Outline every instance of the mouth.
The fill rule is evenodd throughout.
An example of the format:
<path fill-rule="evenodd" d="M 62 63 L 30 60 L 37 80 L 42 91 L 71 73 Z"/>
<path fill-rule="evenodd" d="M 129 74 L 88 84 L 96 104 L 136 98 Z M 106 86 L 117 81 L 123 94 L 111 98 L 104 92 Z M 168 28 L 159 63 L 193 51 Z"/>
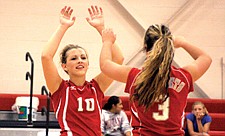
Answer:
<path fill-rule="evenodd" d="M 79 65 L 75 68 L 78 69 L 83 69 L 85 67 L 83 65 Z"/>

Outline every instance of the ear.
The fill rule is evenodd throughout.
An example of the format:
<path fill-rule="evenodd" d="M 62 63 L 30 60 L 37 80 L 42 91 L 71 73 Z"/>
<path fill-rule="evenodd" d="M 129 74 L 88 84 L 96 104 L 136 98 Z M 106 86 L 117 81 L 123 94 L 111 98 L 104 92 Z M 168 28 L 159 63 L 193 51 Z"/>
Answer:
<path fill-rule="evenodd" d="M 66 70 L 67 72 L 67 68 L 65 63 L 62 63 L 61 66 L 65 72 Z"/>
<path fill-rule="evenodd" d="M 116 105 L 114 104 L 112 104 L 112 108 L 116 107 Z"/>

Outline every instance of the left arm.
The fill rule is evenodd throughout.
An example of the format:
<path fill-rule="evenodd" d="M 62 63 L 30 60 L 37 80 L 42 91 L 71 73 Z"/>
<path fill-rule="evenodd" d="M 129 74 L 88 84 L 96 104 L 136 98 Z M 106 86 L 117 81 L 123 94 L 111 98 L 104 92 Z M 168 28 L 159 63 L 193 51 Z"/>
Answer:
<path fill-rule="evenodd" d="M 86 18 L 87 22 L 97 30 L 100 35 L 102 35 L 102 30 L 104 30 L 105 29 L 104 20 L 103 12 L 101 7 L 98 8 L 97 6 L 91 6 L 91 8 L 88 8 L 89 14 L 90 14 L 90 18 Z M 98 83 L 102 91 L 105 92 L 106 90 L 112 82 L 113 80 L 107 76 L 102 73 L 101 73 L 94 78 Z M 120 48 L 117 44 L 115 44 L 111 47 L 111 51 L 110 49 L 112 56 L 112 61 L 118 64 L 122 64 L 124 59 L 122 52 Z"/>
<path fill-rule="evenodd" d="M 116 39 L 116 36 L 111 29 L 104 29 L 102 33 L 102 39 L 103 45 L 100 56 L 100 66 L 101 70 L 103 73 L 111 78 L 120 82 L 126 83 L 128 76 L 129 73 L 132 68 L 132 67 L 117 64 L 112 61 L 113 57 L 113 56 L 110 49 L 111 49 Z"/>

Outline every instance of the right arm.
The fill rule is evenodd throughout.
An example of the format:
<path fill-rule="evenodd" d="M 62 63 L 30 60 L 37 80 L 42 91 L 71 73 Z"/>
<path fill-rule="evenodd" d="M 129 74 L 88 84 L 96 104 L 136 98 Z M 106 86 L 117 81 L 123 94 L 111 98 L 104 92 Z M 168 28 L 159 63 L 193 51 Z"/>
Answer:
<path fill-rule="evenodd" d="M 45 46 L 42 52 L 41 61 L 42 59 L 42 64 L 44 75 L 46 82 L 46 84 L 51 94 L 53 94 L 58 88 L 62 80 L 58 72 L 53 60 L 55 54 L 64 35 L 68 28 L 73 25 L 75 21 L 75 17 L 70 18 L 73 11 L 70 7 L 66 7 L 66 6 L 61 10 L 60 23 L 60 24 L 55 32 L 49 40 Z"/>
<path fill-rule="evenodd" d="M 189 72 L 192 76 L 193 82 L 199 79 L 207 70 L 211 64 L 212 60 L 210 56 L 202 50 L 199 48 L 193 45 L 188 42 L 182 37 L 175 37 L 174 41 L 174 45 L 176 48 L 181 47 L 188 52 L 195 61 L 188 65 L 184 67 L 183 68 Z"/>
<path fill-rule="evenodd" d="M 208 122 L 203 125 L 202 124 L 202 118 L 206 115 L 203 113 L 198 113 L 194 116 L 196 116 L 196 118 L 198 129 L 200 133 L 208 133 L 210 126 L 211 122 Z"/>
<path fill-rule="evenodd" d="M 101 119 L 101 136 L 104 136 L 105 130 L 105 112 L 106 111 L 102 110 Z"/>
<path fill-rule="evenodd" d="M 122 128 L 122 132 L 123 131 L 125 136 L 131 136 L 131 127 L 129 123 L 129 121 L 125 112 L 123 111 L 121 111 L 122 121 L 122 126 L 121 124 Z"/>

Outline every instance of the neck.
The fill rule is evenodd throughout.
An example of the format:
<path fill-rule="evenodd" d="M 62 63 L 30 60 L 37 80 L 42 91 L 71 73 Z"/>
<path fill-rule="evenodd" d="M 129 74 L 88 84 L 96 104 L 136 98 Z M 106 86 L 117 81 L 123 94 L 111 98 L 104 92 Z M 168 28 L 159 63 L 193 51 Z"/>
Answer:
<path fill-rule="evenodd" d="M 70 77 L 70 81 L 72 82 L 77 86 L 83 86 L 85 82 L 86 81 L 84 76 L 82 77 Z"/>
<path fill-rule="evenodd" d="M 115 110 L 113 109 L 108 110 L 113 113 L 115 113 Z"/>

